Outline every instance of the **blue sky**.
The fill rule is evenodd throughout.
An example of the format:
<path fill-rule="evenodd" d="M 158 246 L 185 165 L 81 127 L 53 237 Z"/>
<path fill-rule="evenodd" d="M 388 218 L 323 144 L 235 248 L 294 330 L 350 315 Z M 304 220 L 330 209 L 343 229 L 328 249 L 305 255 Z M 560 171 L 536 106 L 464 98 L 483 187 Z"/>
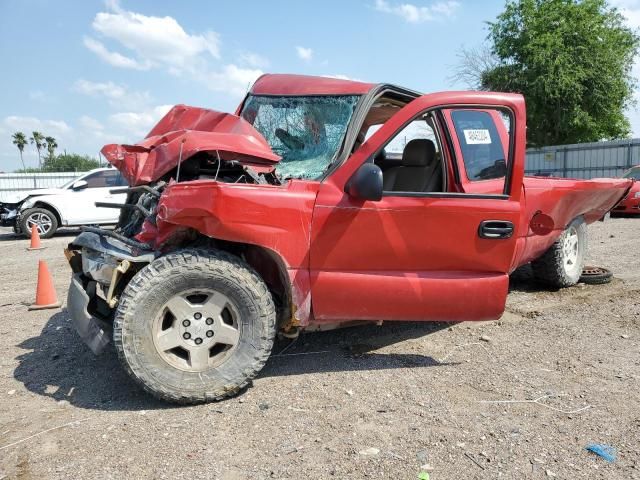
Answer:
<path fill-rule="evenodd" d="M 494 19 L 504 5 L 504 0 L 463 1 L 327 0 L 320 2 L 283 1 L 179 1 L 0 0 L 0 60 L 3 67 L 0 79 L 0 170 L 10 171 L 20 167 L 18 153 L 9 136 L 18 129 L 28 133 L 35 129 L 58 138 L 59 149 L 96 156 L 102 144 L 139 141 L 172 104 L 182 103 L 229 111 L 235 108 L 250 83 L 263 71 L 340 76 L 377 82 L 391 82 L 426 92 L 465 87 L 449 81 L 459 48 L 481 45 L 487 33 L 485 22 Z M 634 26 L 640 25 L 640 0 L 615 0 Z M 25 150 L 26 166 L 36 166 L 37 159 L 33 146 Z M 640 116 L 633 110 L 634 134 L 640 136 Z"/>

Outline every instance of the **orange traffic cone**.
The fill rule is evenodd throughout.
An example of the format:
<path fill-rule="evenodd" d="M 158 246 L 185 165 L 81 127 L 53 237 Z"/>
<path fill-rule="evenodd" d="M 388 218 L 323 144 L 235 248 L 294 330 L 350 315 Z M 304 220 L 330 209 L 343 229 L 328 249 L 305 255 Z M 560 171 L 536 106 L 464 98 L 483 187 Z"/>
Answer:
<path fill-rule="evenodd" d="M 36 225 L 33 225 L 31 229 L 31 237 L 30 246 L 26 249 L 29 250 L 38 250 L 46 248 L 46 247 L 41 246 L 40 239 L 39 231 Z"/>
<path fill-rule="evenodd" d="M 28 310 L 35 310 L 55 308 L 60 307 L 61 303 L 57 300 L 57 295 L 54 288 L 52 277 L 45 260 L 39 260 L 38 271 L 38 279 L 35 303 L 30 306 Z"/>

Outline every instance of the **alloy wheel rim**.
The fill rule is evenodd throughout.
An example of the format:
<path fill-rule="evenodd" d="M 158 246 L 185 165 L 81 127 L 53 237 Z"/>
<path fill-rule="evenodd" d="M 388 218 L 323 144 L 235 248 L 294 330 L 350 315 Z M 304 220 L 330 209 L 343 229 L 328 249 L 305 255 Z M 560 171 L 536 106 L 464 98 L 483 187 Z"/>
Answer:
<path fill-rule="evenodd" d="M 568 275 L 574 275 L 581 267 L 579 263 L 581 248 L 577 229 L 573 226 L 571 226 L 564 236 L 562 245 L 565 271 Z"/>
<path fill-rule="evenodd" d="M 35 225 L 36 226 L 40 234 L 45 234 L 51 230 L 52 226 L 52 220 L 50 216 L 44 213 L 36 212 L 29 215 L 26 222 L 26 223 L 30 233 Z"/>
<path fill-rule="evenodd" d="M 154 345 L 159 354 L 167 363 L 176 368 L 188 372 L 201 372 L 221 365 L 231 356 L 240 342 L 241 332 L 238 309 L 226 295 L 211 289 L 198 289 L 180 293 L 171 298 L 161 309 L 159 314 L 154 320 L 152 329 Z"/>

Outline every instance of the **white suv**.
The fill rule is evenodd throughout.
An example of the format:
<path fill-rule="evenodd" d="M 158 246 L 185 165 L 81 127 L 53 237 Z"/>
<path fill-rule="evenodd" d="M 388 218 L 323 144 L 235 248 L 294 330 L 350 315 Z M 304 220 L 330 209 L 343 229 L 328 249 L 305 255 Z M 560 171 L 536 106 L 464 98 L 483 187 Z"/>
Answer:
<path fill-rule="evenodd" d="M 110 190 L 119 187 L 127 187 L 127 183 L 118 170 L 111 168 L 99 168 L 91 171 L 69 182 L 58 188 L 33 190 L 8 199 L 0 204 L 1 224 L 7 226 L 12 225 L 17 233 L 30 236 L 32 227 L 37 225 L 41 238 L 50 238 L 60 226 L 105 225 L 116 224 L 120 213 L 120 209 L 96 207 L 94 202 L 102 202 L 123 204 L 126 200 L 126 193 L 111 194 Z"/>

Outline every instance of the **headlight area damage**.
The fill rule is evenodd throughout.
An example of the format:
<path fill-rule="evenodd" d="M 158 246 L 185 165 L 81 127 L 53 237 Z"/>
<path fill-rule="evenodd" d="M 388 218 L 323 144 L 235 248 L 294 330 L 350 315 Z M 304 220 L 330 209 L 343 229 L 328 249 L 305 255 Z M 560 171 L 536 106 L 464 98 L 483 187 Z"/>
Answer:
<path fill-rule="evenodd" d="M 20 203 L 6 203 L 0 202 L 0 226 L 4 226 L 6 227 L 11 226 L 15 227 L 16 223 L 17 215 L 20 207 Z"/>
<path fill-rule="evenodd" d="M 168 112 L 152 130 L 143 141 L 135 145 L 106 145 L 101 151 L 110 163 L 120 170 L 131 186 L 137 186 L 154 182 L 168 175 L 181 180 L 192 180 L 200 178 L 219 178 L 223 181 L 228 180 L 230 175 L 235 177 L 235 181 L 241 181 L 243 174 L 260 183 L 268 181 L 258 176 L 257 173 L 267 174 L 273 172 L 274 166 L 281 158 L 274 154 L 262 135 L 243 119 L 235 115 L 200 108 L 178 105 Z M 180 164 L 180 171 L 176 170 Z"/>
<path fill-rule="evenodd" d="M 242 236 L 242 227 L 233 231 L 232 213 L 223 214 L 219 207 L 225 205 L 224 212 L 245 211 L 254 192 L 247 192 L 247 185 L 260 186 L 259 190 L 282 189 L 273 167 L 281 158 L 274 154 L 260 133 L 240 117 L 230 114 L 180 105 L 173 108 L 152 130 L 143 141 L 135 145 L 107 145 L 101 150 L 107 160 L 121 171 L 132 187 L 113 189 L 114 193 L 127 193 L 127 204 L 96 203 L 99 207 L 121 209 L 118 225 L 114 231 L 88 227 L 68 246 L 66 253 L 74 274 L 68 297 L 68 306 L 79 334 L 97 355 L 109 341 L 114 312 L 122 292 L 133 276 L 156 258 L 182 247 L 212 247 L 226 239 L 237 242 Z M 260 258 L 267 255 L 264 250 L 228 243 L 224 248 L 246 258 Z M 284 283 L 282 276 L 286 269 L 280 264 L 276 270 L 260 272 L 267 278 L 274 277 L 271 284 Z M 257 216 L 268 214 L 269 205 L 264 205 L 263 211 L 254 210 Z M 286 300 L 285 311 L 291 312 L 290 302 Z M 290 295 L 281 288 L 283 301 Z M 310 196 L 306 211 L 311 211 L 312 201 Z M 231 193 L 220 192 L 226 184 Z M 277 262 L 272 257 L 262 264 Z M 301 214 L 290 211 L 285 217 Z"/>

